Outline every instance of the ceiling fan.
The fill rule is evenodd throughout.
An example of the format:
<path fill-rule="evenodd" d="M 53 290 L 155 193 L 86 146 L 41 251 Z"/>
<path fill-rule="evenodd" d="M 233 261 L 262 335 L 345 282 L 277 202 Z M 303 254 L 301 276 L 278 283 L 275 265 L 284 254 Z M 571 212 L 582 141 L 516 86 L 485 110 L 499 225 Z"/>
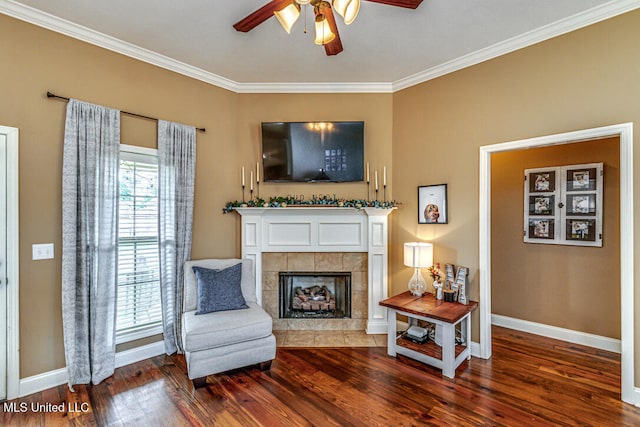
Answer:
<path fill-rule="evenodd" d="M 334 10 L 343 17 L 345 24 L 349 25 L 354 21 L 360 8 L 360 0 L 332 0 L 331 4 L 324 0 L 273 0 L 236 23 L 232 26 L 238 31 L 247 32 L 258 26 L 269 18 L 275 16 L 288 33 L 300 14 L 301 8 L 309 4 L 313 7 L 315 19 L 316 38 L 314 42 L 319 45 L 324 45 L 326 55 L 338 55 L 343 49 L 333 11 Z M 400 7 L 416 9 L 423 0 L 367 0 L 373 2 Z"/>

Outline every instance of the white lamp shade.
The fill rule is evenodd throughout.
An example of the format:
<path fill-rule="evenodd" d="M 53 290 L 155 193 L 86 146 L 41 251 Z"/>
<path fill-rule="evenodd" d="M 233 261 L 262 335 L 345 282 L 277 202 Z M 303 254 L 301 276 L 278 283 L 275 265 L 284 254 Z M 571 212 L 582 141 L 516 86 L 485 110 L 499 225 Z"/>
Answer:
<path fill-rule="evenodd" d="M 282 10 L 274 12 L 274 14 L 284 29 L 285 29 L 289 34 L 293 25 L 297 20 L 300 15 L 300 6 L 294 1 Z"/>
<path fill-rule="evenodd" d="M 417 242 L 404 243 L 404 265 L 407 266 L 417 268 L 424 268 L 433 265 L 433 246 L 431 243 Z"/>
<path fill-rule="evenodd" d="M 324 15 L 320 14 L 316 16 L 315 25 L 316 33 L 316 37 L 314 41 L 318 45 L 323 45 L 329 43 L 335 39 L 335 35 L 332 31 L 328 22 Z"/>
<path fill-rule="evenodd" d="M 333 8 L 339 15 L 343 17 L 345 24 L 348 25 L 352 23 L 356 18 L 358 14 L 360 7 L 360 0 L 333 0 Z"/>

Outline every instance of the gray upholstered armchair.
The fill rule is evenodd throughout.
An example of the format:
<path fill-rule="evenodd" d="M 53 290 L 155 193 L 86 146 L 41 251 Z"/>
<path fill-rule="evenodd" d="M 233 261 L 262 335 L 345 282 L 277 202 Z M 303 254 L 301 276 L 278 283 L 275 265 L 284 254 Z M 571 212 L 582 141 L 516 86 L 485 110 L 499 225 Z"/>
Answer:
<path fill-rule="evenodd" d="M 195 387 L 200 387 L 206 384 L 206 376 L 259 363 L 262 370 L 269 369 L 276 353 L 276 341 L 272 331 L 272 318 L 257 304 L 255 276 L 253 269 L 253 261 L 248 259 L 206 259 L 186 262 L 184 268 L 184 299 L 182 321 L 182 336 L 189 379 L 193 381 Z M 242 297 L 238 297 L 237 283 L 239 280 Z M 227 305 L 235 303 L 240 306 L 229 309 Z M 207 300 L 207 294 L 215 301 Z"/>

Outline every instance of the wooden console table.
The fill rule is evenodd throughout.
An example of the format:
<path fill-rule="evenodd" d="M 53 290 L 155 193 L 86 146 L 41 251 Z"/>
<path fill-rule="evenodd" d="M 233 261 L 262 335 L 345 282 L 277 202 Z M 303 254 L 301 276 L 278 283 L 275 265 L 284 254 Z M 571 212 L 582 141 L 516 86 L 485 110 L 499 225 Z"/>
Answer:
<path fill-rule="evenodd" d="M 431 294 L 427 293 L 420 297 L 412 295 L 409 291 L 381 301 L 380 305 L 388 308 L 388 355 L 395 357 L 397 353 L 441 369 L 444 376 L 451 378 L 455 377 L 455 369 L 466 359 L 471 359 L 470 339 L 471 329 L 470 313 L 477 307 L 478 303 L 473 301 L 466 305 L 438 300 Z M 442 328 L 442 348 L 431 340 L 422 344 L 418 344 L 397 336 L 396 323 L 397 314 L 408 316 L 410 325 L 415 324 L 419 319 L 435 324 L 437 328 Z M 462 344 L 455 345 L 455 327 L 461 322 Z"/>

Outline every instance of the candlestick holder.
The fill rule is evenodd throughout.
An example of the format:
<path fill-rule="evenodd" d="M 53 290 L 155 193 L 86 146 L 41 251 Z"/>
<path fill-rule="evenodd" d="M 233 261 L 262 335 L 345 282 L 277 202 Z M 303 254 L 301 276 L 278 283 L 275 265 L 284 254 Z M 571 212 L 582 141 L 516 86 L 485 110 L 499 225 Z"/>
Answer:
<path fill-rule="evenodd" d="M 384 185 L 383 188 L 383 202 L 386 202 L 386 185 Z"/>
<path fill-rule="evenodd" d="M 242 185 L 242 203 L 245 203 L 245 185 Z"/>
<path fill-rule="evenodd" d="M 375 200 L 377 203 L 378 199 L 378 189 L 376 189 L 375 192 Z"/>
<path fill-rule="evenodd" d="M 367 201 L 371 201 L 370 187 L 370 183 L 371 182 L 367 181 L 367 197 Z"/>
<path fill-rule="evenodd" d="M 253 188 L 250 188 L 250 201 L 254 200 L 253 199 Z"/>
<path fill-rule="evenodd" d="M 260 184 L 258 181 L 256 184 L 257 198 L 260 198 Z"/>

